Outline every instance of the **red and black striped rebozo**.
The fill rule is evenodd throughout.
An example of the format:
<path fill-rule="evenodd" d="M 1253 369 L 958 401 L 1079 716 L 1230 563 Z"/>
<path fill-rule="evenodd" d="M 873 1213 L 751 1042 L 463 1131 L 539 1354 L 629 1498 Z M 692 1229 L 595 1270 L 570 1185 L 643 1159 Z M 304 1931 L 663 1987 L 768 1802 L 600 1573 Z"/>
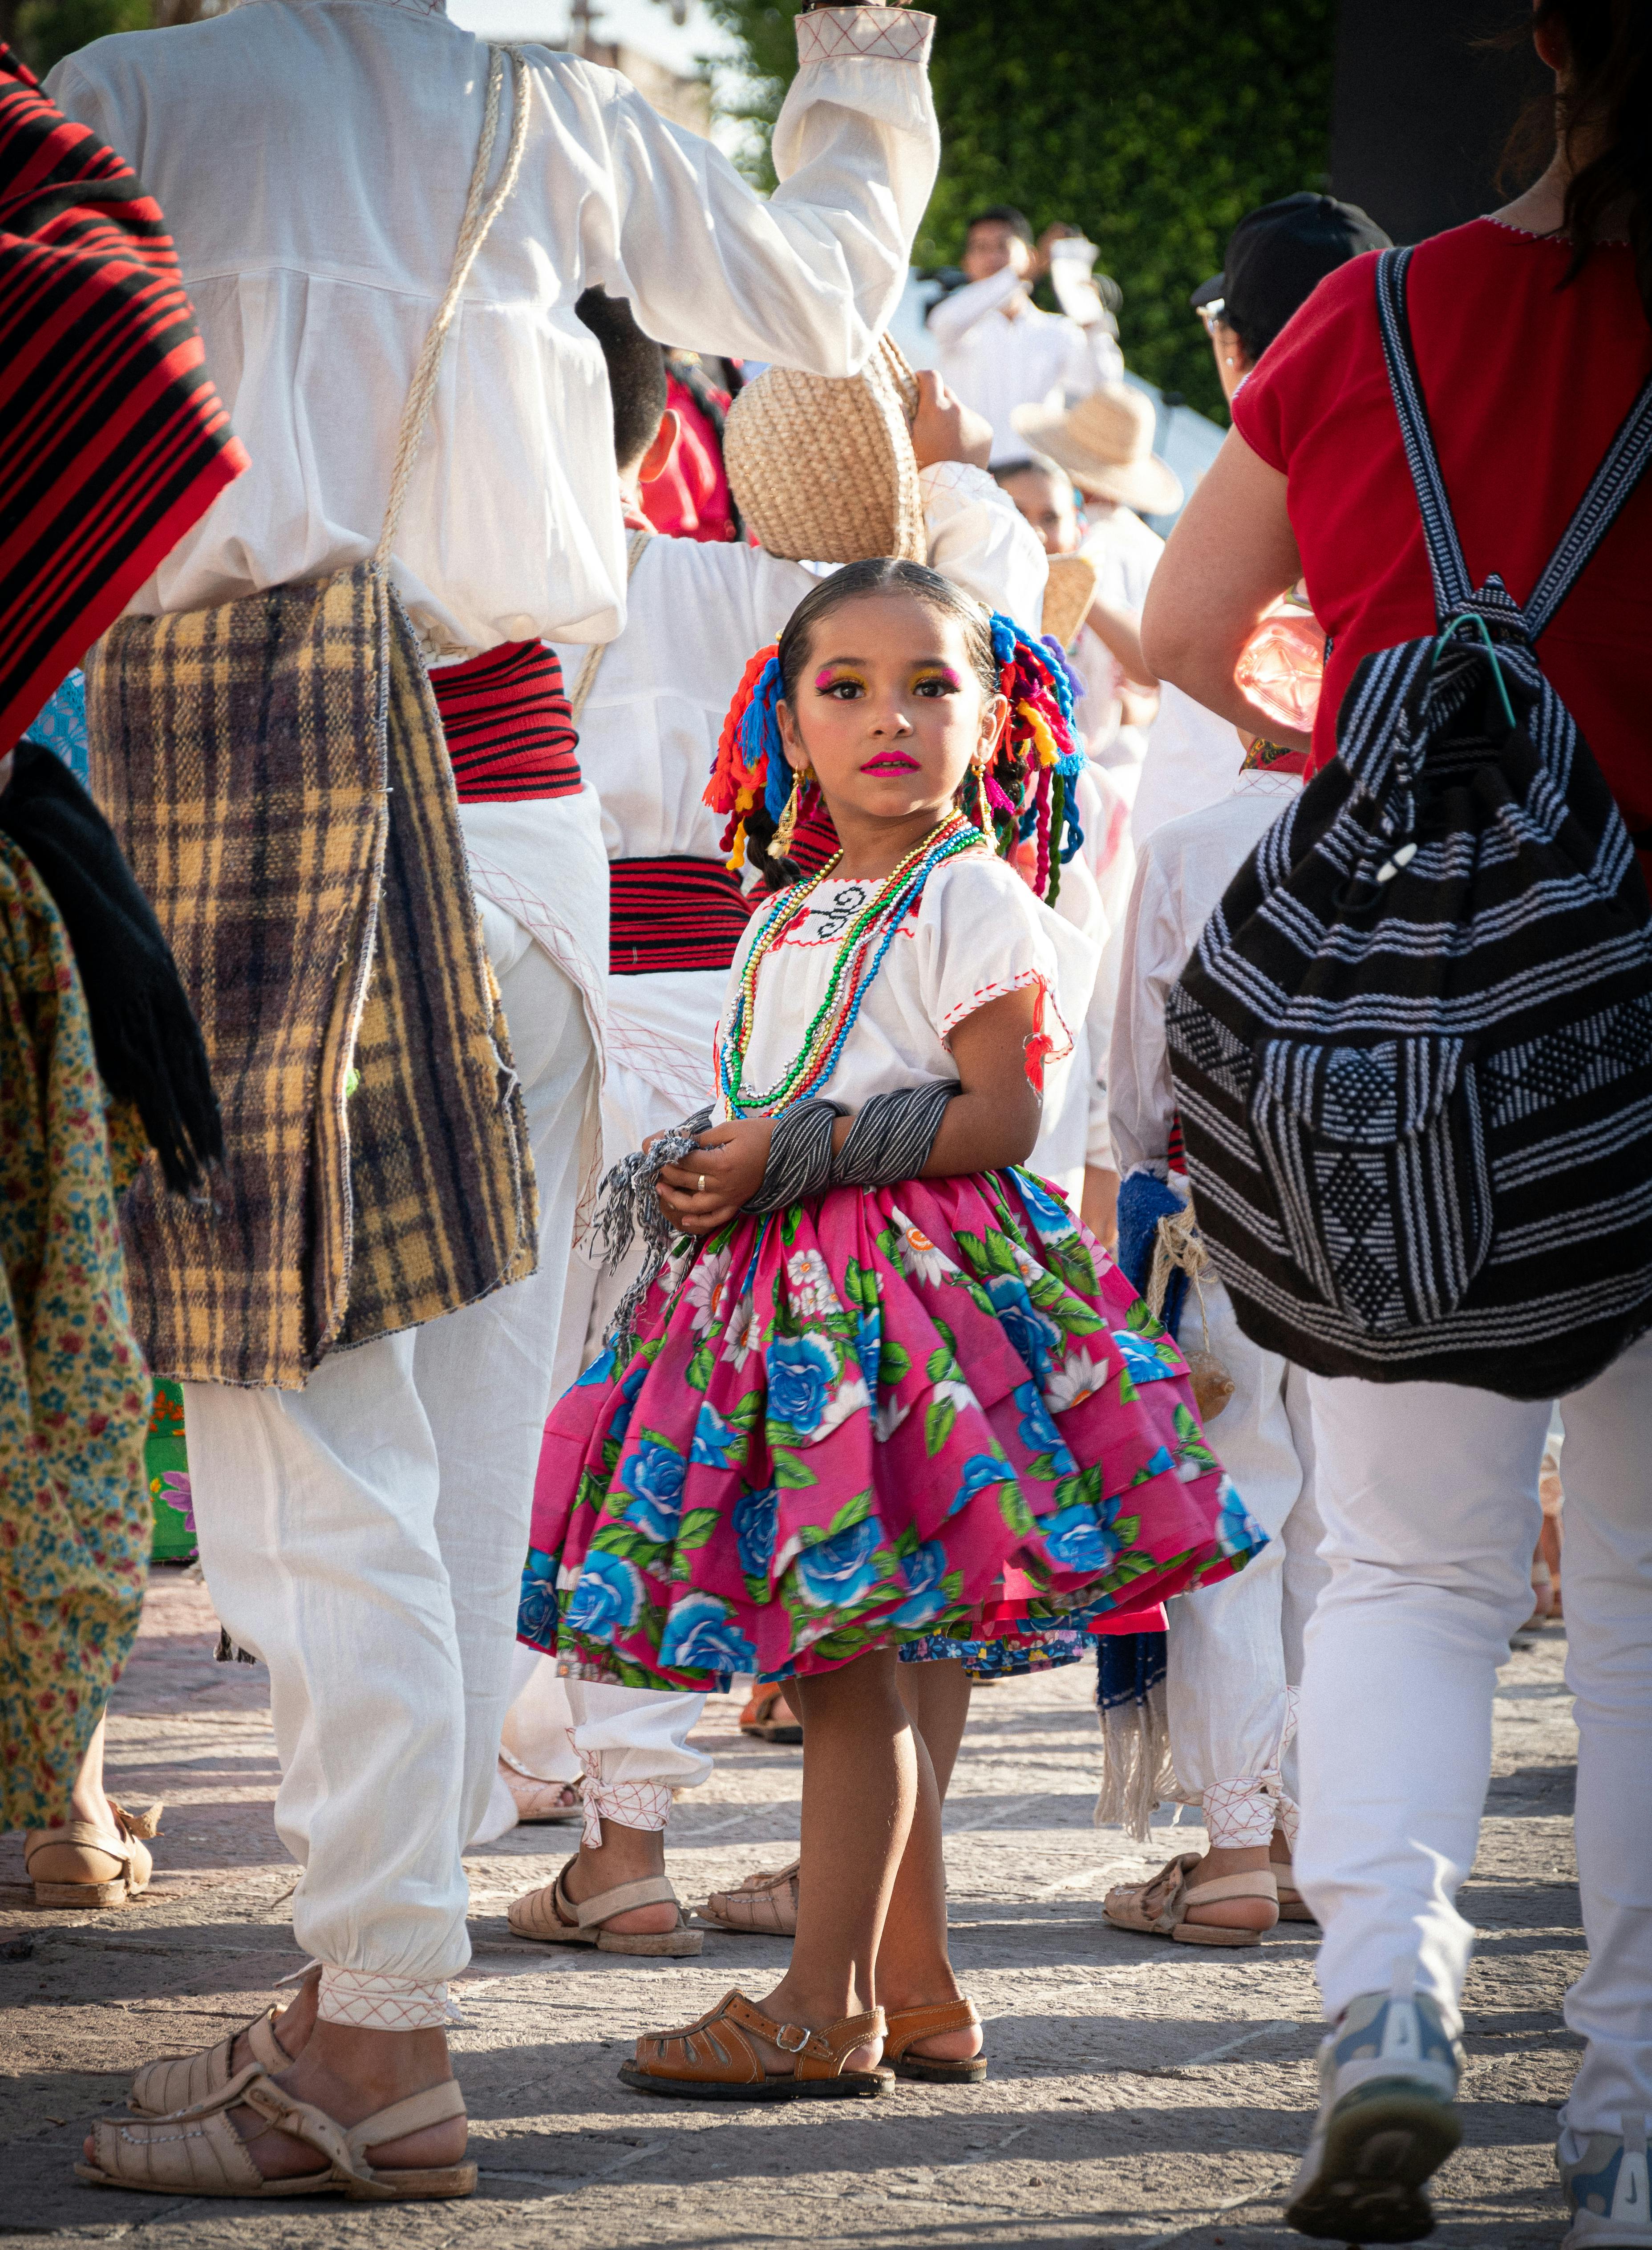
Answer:
<path fill-rule="evenodd" d="M 0 752 L 8 749 L 162 557 L 248 462 L 204 367 L 203 346 L 161 208 L 120 157 L 51 103 L 24 65 L 0 44 Z"/>

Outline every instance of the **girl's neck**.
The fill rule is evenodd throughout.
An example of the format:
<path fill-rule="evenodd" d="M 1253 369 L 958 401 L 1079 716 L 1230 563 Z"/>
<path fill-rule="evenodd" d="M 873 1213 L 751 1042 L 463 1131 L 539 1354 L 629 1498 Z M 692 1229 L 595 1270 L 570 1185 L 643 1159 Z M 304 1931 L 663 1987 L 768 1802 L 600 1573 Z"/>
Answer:
<path fill-rule="evenodd" d="M 838 833 L 841 852 L 836 873 L 843 880 L 881 880 L 889 875 L 951 815 L 953 806 L 925 807 L 898 819 L 875 818 L 826 799 L 826 808 Z"/>

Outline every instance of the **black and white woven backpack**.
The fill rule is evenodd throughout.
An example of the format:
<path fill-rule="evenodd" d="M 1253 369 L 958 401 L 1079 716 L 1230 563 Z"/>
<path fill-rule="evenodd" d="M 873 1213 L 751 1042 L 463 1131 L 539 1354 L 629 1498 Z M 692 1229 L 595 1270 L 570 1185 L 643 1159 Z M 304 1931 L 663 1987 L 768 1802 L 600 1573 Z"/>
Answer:
<path fill-rule="evenodd" d="M 1437 606 L 1437 636 L 1371 654 L 1359 665 L 1338 715 L 1338 755 L 1260 842 L 1207 926 L 1167 1008 L 1168 1046 L 1201 1232 L 1248 1335 L 1319 1374 L 1474 1384 L 1522 1399 L 1554 1396 L 1591 1378 L 1652 1322 L 1652 912 L 1630 838 L 1587 744 L 1539 668 L 1535 646 L 1652 456 L 1652 381 L 1636 400 L 1523 611 L 1497 575 L 1470 586 L 1428 430 L 1406 319 L 1407 250 L 1380 258 L 1376 281 L 1385 356 L 1422 517 Z"/>

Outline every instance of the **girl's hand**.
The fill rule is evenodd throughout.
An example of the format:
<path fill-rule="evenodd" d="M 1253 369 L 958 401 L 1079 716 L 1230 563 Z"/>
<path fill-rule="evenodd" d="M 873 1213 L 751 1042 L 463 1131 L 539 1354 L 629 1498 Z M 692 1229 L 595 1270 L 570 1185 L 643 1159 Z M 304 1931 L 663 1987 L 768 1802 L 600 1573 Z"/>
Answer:
<path fill-rule="evenodd" d="M 761 1184 L 768 1157 L 773 1123 L 768 1119 L 745 1119 L 712 1126 L 696 1142 L 697 1155 L 684 1165 L 667 1165 L 662 1170 L 657 1192 L 665 1214 L 684 1231 L 699 1238 L 710 1234 L 732 1222 L 746 1202 Z"/>

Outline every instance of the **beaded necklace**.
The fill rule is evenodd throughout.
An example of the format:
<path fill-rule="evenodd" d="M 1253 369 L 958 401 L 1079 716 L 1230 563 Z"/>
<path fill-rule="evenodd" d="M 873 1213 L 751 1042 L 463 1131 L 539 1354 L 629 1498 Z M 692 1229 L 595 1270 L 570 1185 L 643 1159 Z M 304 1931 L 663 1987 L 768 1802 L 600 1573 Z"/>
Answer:
<path fill-rule="evenodd" d="M 935 866 L 981 842 L 981 832 L 963 813 L 953 811 L 907 855 L 851 920 L 838 943 L 827 989 L 804 1033 L 802 1048 L 777 1084 L 763 1094 L 747 1094 L 742 1081 L 754 1031 L 758 977 L 763 961 L 801 912 L 812 891 L 832 876 L 843 854 L 837 852 L 810 881 L 781 893 L 767 912 L 753 942 L 719 1053 L 719 1086 L 730 1116 L 774 1115 L 816 1093 L 829 1077 L 899 924 Z"/>

